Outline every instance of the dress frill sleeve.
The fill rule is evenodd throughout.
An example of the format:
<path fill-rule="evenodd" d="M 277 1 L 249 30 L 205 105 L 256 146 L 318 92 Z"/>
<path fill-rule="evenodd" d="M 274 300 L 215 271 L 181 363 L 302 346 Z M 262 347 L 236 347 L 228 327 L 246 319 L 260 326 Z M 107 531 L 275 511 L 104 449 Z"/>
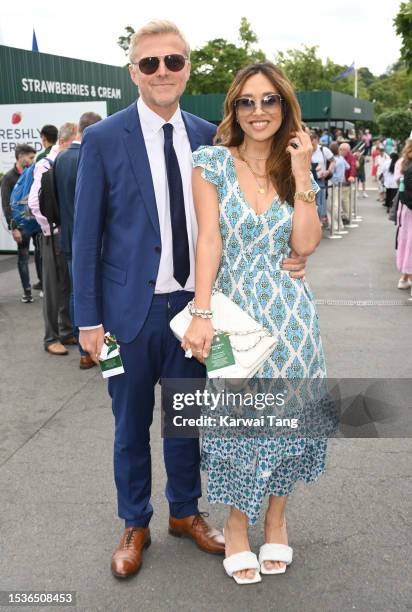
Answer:
<path fill-rule="evenodd" d="M 211 146 L 200 146 L 192 155 L 193 167 L 201 167 L 203 170 L 201 174 L 204 179 L 217 186 L 220 184 L 221 165 L 218 161 L 217 156 L 218 152 L 217 147 Z"/>
<path fill-rule="evenodd" d="M 310 172 L 310 177 L 312 185 L 312 189 L 315 193 L 315 194 L 319 192 L 320 190 L 320 188 L 318 184 L 314 178 L 312 172 Z"/>

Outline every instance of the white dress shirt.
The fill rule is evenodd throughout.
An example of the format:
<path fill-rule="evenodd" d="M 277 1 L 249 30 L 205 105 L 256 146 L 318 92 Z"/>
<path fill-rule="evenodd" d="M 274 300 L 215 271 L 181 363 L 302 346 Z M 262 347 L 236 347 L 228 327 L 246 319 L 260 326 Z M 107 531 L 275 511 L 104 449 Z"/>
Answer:
<path fill-rule="evenodd" d="M 197 236 L 197 226 L 194 208 L 191 183 L 192 167 L 192 153 L 188 137 L 179 107 L 168 122 L 147 107 L 140 96 L 137 102 L 142 131 L 149 160 L 158 214 L 162 249 L 158 274 L 154 293 L 167 293 L 183 289 L 194 292 L 194 275 L 195 247 Z M 173 124 L 173 144 L 179 164 L 182 179 L 189 247 L 190 267 L 190 273 L 184 288 L 173 278 L 173 250 L 169 192 L 164 152 L 164 137 L 163 126 L 167 123 Z"/>
<path fill-rule="evenodd" d="M 140 119 L 142 131 L 150 165 L 159 221 L 162 250 L 155 290 L 156 295 L 181 290 L 194 291 L 195 248 L 197 237 L 197 223 L 193 201 L 191 177 L 192 173 L 192 151 L 179 106 L 168 122 L 158 115 L 147 106 L 140 97 L 137 102 L 137 107 Z M 180 169 L 182 180 L 188 237 L 190 264 L 190 273 L 184 288 L 173 278 L 173 250 L 169 192 L 164 152 L 164 138 L 163 125 L 167 123 L 173 124 L 173 143 Z M 80 329 L 93 329 L 99 326 L 81 327 Z"/>

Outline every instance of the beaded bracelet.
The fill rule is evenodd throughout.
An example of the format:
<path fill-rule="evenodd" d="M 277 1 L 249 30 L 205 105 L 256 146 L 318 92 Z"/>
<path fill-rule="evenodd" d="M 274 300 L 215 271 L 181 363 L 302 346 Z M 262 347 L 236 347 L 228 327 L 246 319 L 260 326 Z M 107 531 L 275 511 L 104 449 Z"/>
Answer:
<path fill-rule="evenodd" d="M 201 309 L 195 308 L 194 304 L 194 300 L 191 300 L 188 304 L 189 313 L 193 316 L 196 316 L 205 319 L 212 319 L 213 315 L 213 311 L 204 309 Z"/>

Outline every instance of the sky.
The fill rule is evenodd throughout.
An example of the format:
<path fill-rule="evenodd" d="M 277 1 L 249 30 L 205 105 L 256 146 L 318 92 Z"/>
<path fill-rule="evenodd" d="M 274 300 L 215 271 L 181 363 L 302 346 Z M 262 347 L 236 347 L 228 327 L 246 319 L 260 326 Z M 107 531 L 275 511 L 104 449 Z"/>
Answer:
<path fill-rule="evenodd" d="M 185 34 L 192 48 L 202 46 L 207 40 L 220 37 L 236 44 L 241 16 L 248 19 L 259 40 L 259 46 L 272 61 L 277 52 L 306 45 L 318 45 L 320 57 L 324 60 L 328 57 L 338 64 L 349 65 L 354 61 L 357 67 L 366 66 L 375 74 L 381 74 L 398 59 L 401 41 L 395 34 L 392 22 L 402 0 L 328 0 L 323 2 L 306 0 L 261 0 L 257 3 L 250 0 L 208 0 L 203 2 L 159 0 L 135 3 L 128 0 L 116 0 L 108 2 L 92 0 L 48 1 L 43 2 L 23 0 L 19 2 L 2 2 L 0 8 L 0 44 L 31 50 L 32 31 L 35 27 L 40 52 L 122 66 L 128 61 L 116 41 L 128 24 L 136 29 L 153 18 L 164 18 L 173 20 Z"/>

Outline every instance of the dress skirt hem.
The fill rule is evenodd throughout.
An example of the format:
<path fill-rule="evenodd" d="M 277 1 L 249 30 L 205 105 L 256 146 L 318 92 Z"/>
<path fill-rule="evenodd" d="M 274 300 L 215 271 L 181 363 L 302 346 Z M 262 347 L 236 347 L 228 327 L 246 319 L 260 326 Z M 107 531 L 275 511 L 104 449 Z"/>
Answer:
<path fill-rule="evenodd" d="M 297 481 L 302 481 L 308 484 L 317 481 L 326 469 L 327 438 L 318 438 L 306 441 L 305 448 L 301 454 L 287 454 L 279 455 L 278 459 L 266 456 L 264 445 L 257 452 L 255 464 L 246 469 L 244 464 L 234 461 L 232 457 L 223 458 L 220 454 L 202 451 L 201 470 L 208 472 L 207 498 L 209 503 L 214 504 L 219 503 L 235 507 L 240 511 L 247 515 L 250 525 L 254 525 L 258 520 L 265 498 L 270 495 L 283 496 L 291 494 Z"/>

